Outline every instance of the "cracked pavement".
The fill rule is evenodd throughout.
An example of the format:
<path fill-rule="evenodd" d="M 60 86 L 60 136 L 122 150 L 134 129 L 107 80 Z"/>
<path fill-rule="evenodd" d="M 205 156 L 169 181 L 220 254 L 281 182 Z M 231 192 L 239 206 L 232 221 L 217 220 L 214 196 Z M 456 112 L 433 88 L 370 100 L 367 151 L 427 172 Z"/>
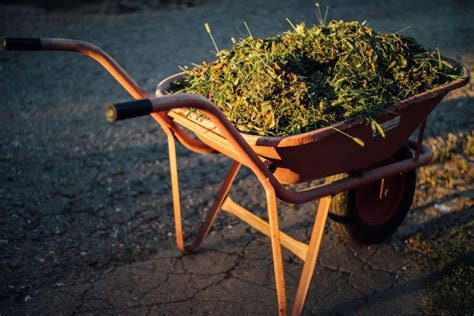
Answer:
<path fill-rule="evenodd" d="M 181 255 L 175 247 L 166 137 L 148 117 L 111 125 L 106 122 L 103 112 L 107 103 L 129 100 L 127 94 L 95 63 L 82 56 L 65 53 L 0 52 L 1 157 L 0 262 L 0 315 L 142 314 L 161 315 L 214 314 L 218 315 L 275 314 L 277 307 L 269 240 L 228 214 L 221 214 L 201 251 L 191 255 Z M 125 14 L 105 12 L 91 5 L 64 11 L 46 10 L 38 7 L 0 4 L 0 31 L 10 36 L 75 38 L 93 42 L 109 52 L 151 95 L 158 80 L 179 70 L 178 66 L 211 58 L 212 45 L 202 28 L 205 21 L 211 25 L 218 44 L 228 47 L 236 27 L 247 21 L 256 36 L 268 36 L 289 28 L 285 20 L 316 22 L 312 1 L 219 1 L 207 0 L 190 7 L 168 10 L 139 10 Z M 305 314 L 420 314 L 423 283 L 428 275 L 405 254 L 403 240 L 440 215 L 431 202 L 449 195 L 449 191 L 432 196 L 418 189 L 413 212 L 390 240 L 378 245 L 357 245 L 341 238 L 327 227 L 314 277 L 304 310 Z M 345 0 L 331 6 L 330 19 L 368 20 L 375 29 L 394 32 L 411 25 L 409 34 L 429 47 L 440 46 L 443 52 L 473 68 L 473 6 L 466 1 L 454 1 L 448 4 L 423 1 L 360 2 Z M 178 146 L 179 167 L 183 205 L 184 230 L 190 237 L 197 228 L 231 162 L 218 155 L 196 155 Z M 282 229 L 301 240 L 306 240 L 317 206 L 315 202 L 297 206 L 279 203 Z M 234 200 L 265 217 L 265 196 L 254 176 L 245 167 L 239 174 L 231 191 Z M 287 291 L 291 306 L 302 265 L 296 257 L 284 251 Z M 470 122 L 468 114 L 447 122 L 444 131 L 428 126 L 428 136 L 443 136 Z M 450 106 L 457 106 L 456 101 L 445 101 L 433 115 L 441 125 Z M 467 97 L 472 106 L 472 93 L 466 90 L 455 97 Z"/>

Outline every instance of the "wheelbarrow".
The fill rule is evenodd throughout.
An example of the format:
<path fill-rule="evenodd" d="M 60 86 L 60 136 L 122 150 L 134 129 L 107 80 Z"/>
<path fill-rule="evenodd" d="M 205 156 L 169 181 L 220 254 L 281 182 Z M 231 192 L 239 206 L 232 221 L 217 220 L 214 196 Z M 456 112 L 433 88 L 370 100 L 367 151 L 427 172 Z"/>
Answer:
<path fill-rule="evenodd" d="M 160 126 L 167 136 L 169 154 L 177 247 L 184 253 L 196 252 L 209 232 L 220 210 L 230 213 L 270 238 L 273 259 L 279 315 L 287 314 L 287 303 L 282 254 L 282 245 L 304 262 L 292 310 L 292 315 L 298 315 L 302 312 L 316 264 L 319 250 L 328 214 L 339 231 L 354 239 L 368 243 L 381 242 L 391 235 L 403 221 L 411 205 L 416 183 L 416 168 L 428 164 L 432 157 L 431 150 L 422 144 L 427 117 L 434 108 L 448 92 L 464 85 L 469 81 L 469 71 L 463 66 L 462 78 L 429 91 L 419 94 L 387 107 L 387 111 L 378 117 L 377 121 L 384 131 L 385 137 L 373 132 L 360 117 L 343 121 L 324 128 L 292 136 L 274 137 L 249 135 L 239 132 L 220 110 L 209 100 L 200 96 L 189 94 L 168 95 L 166 91 L 172 82 L 181 78 L 182 73 L 167 78 L 158 85 L 155 96 L 148 96 L 117 62 L 98 47 L 86 42 L 66 39 L 26 38 L 4 38 L 5 50 L 73 51 L 86 55 L 98 61 L 124 88 L 136 101 L 127 102 L 108 106 L 106 110 L 107 119 L 112 122 L 135 117 L 150 115 Z M 185 243 L 182 229 L 179 186 L 175 145 L 177 141 L 191 151 L 203 154 L 219 153 L 231 158 L 233 162 L 201 227 L 192 243 Z M 293 204 L 299 204 L 320 199 L 308 244 L 297 240 L 280 230 L 276 199 Z M 268 216 L 268 221 L 257 216 L 230 198 L 229 190 L 242 164 L 255 174 L 265 191 Z M 298 191 L 287 185 L 311 181 L 318 179 L 325 179 L 324 183 Z M 196 109 L 205 114 L 206 120 L 198 119 L 188 112 L 189 108 Z M 418 135 L 415 141 L 408 139 L 418 127 Z M 363 146 L 354 142 L 350 137 L 356 137 L 363 142 Z M 183 128 L 195 135 L 197 139 L 188 135 Z M 462 66 L 457 62 L 448 60 L 454 66 Z"/>

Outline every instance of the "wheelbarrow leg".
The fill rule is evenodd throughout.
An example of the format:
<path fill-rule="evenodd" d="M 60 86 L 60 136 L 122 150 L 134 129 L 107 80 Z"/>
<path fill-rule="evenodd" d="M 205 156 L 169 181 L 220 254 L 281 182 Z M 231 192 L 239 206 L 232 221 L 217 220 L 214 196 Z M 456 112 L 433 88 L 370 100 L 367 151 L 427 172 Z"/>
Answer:
<path fill-rule="evenodd" d="M 309 288 L 316 264 L 319 251 L 324 230 L 328 212 L 332 198 L 331 196 L 327 196 L 320 199 L 318 209 L 312 231 L 306 259 L 303 268 L 298 287 L 292 311 L 292 316 L 300 315 L 302 312 Z"/>
<path fill-rule="evenodd" d="M 195 252 L 199 247 L 202 243 L 205 238 L 208 234 L 224 202 L 228 195 L 231 186 L 240 168 L 241 164 L 235 161 L 234 161 L 225 179 L 218 192 L 215 200 L 208 213 L 204 222 L 200 228 L 197 236 L 192 245 L 186 248 L 186 252 Z"/>
<path fill-rule="evenodd" d="M 175 221 L 176 239 L 176 243 L 179 250 L 184 253 L 188 253 L 195 252 L 208 234 L 217 216 L 217 215 L 227 196 L 231 186 L 240 168 L 241 164 L 234 161 L 224 181 L 217 194 L 217 196 L 198 232 L 197 236 L 191 246 L 186 246 L 184 240 L 182 227 L 181 208 L 180 203 L 179 184 L 176 153 L 174 137 L 170 136 L 168 139 L 168 144 L 170 165 L 172 189 L 174 217 Z"/>
<path fill-rule="evenodd" d="M 179 188 L 179 184 L 177 164 L 176 151 L 175 140 L 172 134 L 168 134 L 168 146 L 171 180 L 173 205 L 175 225 L 176 239 L 176 243 L 178 248 L 181 252 L 185 252 L 184 240 L 183 235 L 182 227 L 181 210 Z"/>
<path fill-rule="evenodd" d="M 275 191 L 268 180 L 262 183 L 266 193 L 266 197 L 270 230 L 270 234 L 273 258 L 274 269 L 279 315 L 287 315 L 287 305 L 285 284 L 283 264 L 281 248 L 279 223 L 277 209 Z"/>

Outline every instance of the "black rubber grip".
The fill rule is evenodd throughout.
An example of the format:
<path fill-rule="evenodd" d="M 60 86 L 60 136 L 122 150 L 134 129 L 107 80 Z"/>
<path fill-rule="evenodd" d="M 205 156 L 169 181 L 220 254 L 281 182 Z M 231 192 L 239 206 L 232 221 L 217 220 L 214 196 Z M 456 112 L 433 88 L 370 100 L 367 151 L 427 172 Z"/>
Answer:
<path fill-rule="evenodd" d="M 23 38 L 9 37 L 5 37 L 3 43 L 4 49 L 7 50 L 31 51 L 37 51 L 41 50 L 41 39 L 39 38 Z"/>
<path fill-rule="evenodd" d="M 117 104 L 113 104 L 108 106 L 106 110 L 106 115 L 107 119 L 111 122 L 137 117 L 144 116 L 150 114 L 153 110 L 151 101 L 147 99 L 142 99 L 144 100 L 133 101 Z"/>

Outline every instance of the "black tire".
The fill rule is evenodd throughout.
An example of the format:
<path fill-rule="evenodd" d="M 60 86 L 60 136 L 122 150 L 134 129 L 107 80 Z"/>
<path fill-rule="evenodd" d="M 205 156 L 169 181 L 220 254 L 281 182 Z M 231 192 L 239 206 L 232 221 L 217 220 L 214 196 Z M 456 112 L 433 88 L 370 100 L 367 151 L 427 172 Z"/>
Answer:
<path fill-rule="evenodd" d="M 340 193 L 334 196 L 332 203 L 332 208 L 329 214 L 331 220 L 331 226 L 335 228 L 339 233 L 355 241 L 372 244 L 381 242 L 388 238 L 400 226 L 407 214 L 412 203 L 416 184 L 416 170 L 412 170 L 405 173 L 385 178 L 383 183 L 388 185 L 387 191 L 381 190 L 385 192 L 385 197 L 380 198 L 383 194 L 379 195 L 376 190 L 377 186 L 382 188 L 381 181 Z M 389 161 L 398 161 L 412 158 L 412 154 L 408 146 L 404 145 Z M 349 175 L 347 174 L 339 174 L 326 179 L 326 183 L 345 178 Z M 388 192 L 392 186 L 392 193 Z"/>

